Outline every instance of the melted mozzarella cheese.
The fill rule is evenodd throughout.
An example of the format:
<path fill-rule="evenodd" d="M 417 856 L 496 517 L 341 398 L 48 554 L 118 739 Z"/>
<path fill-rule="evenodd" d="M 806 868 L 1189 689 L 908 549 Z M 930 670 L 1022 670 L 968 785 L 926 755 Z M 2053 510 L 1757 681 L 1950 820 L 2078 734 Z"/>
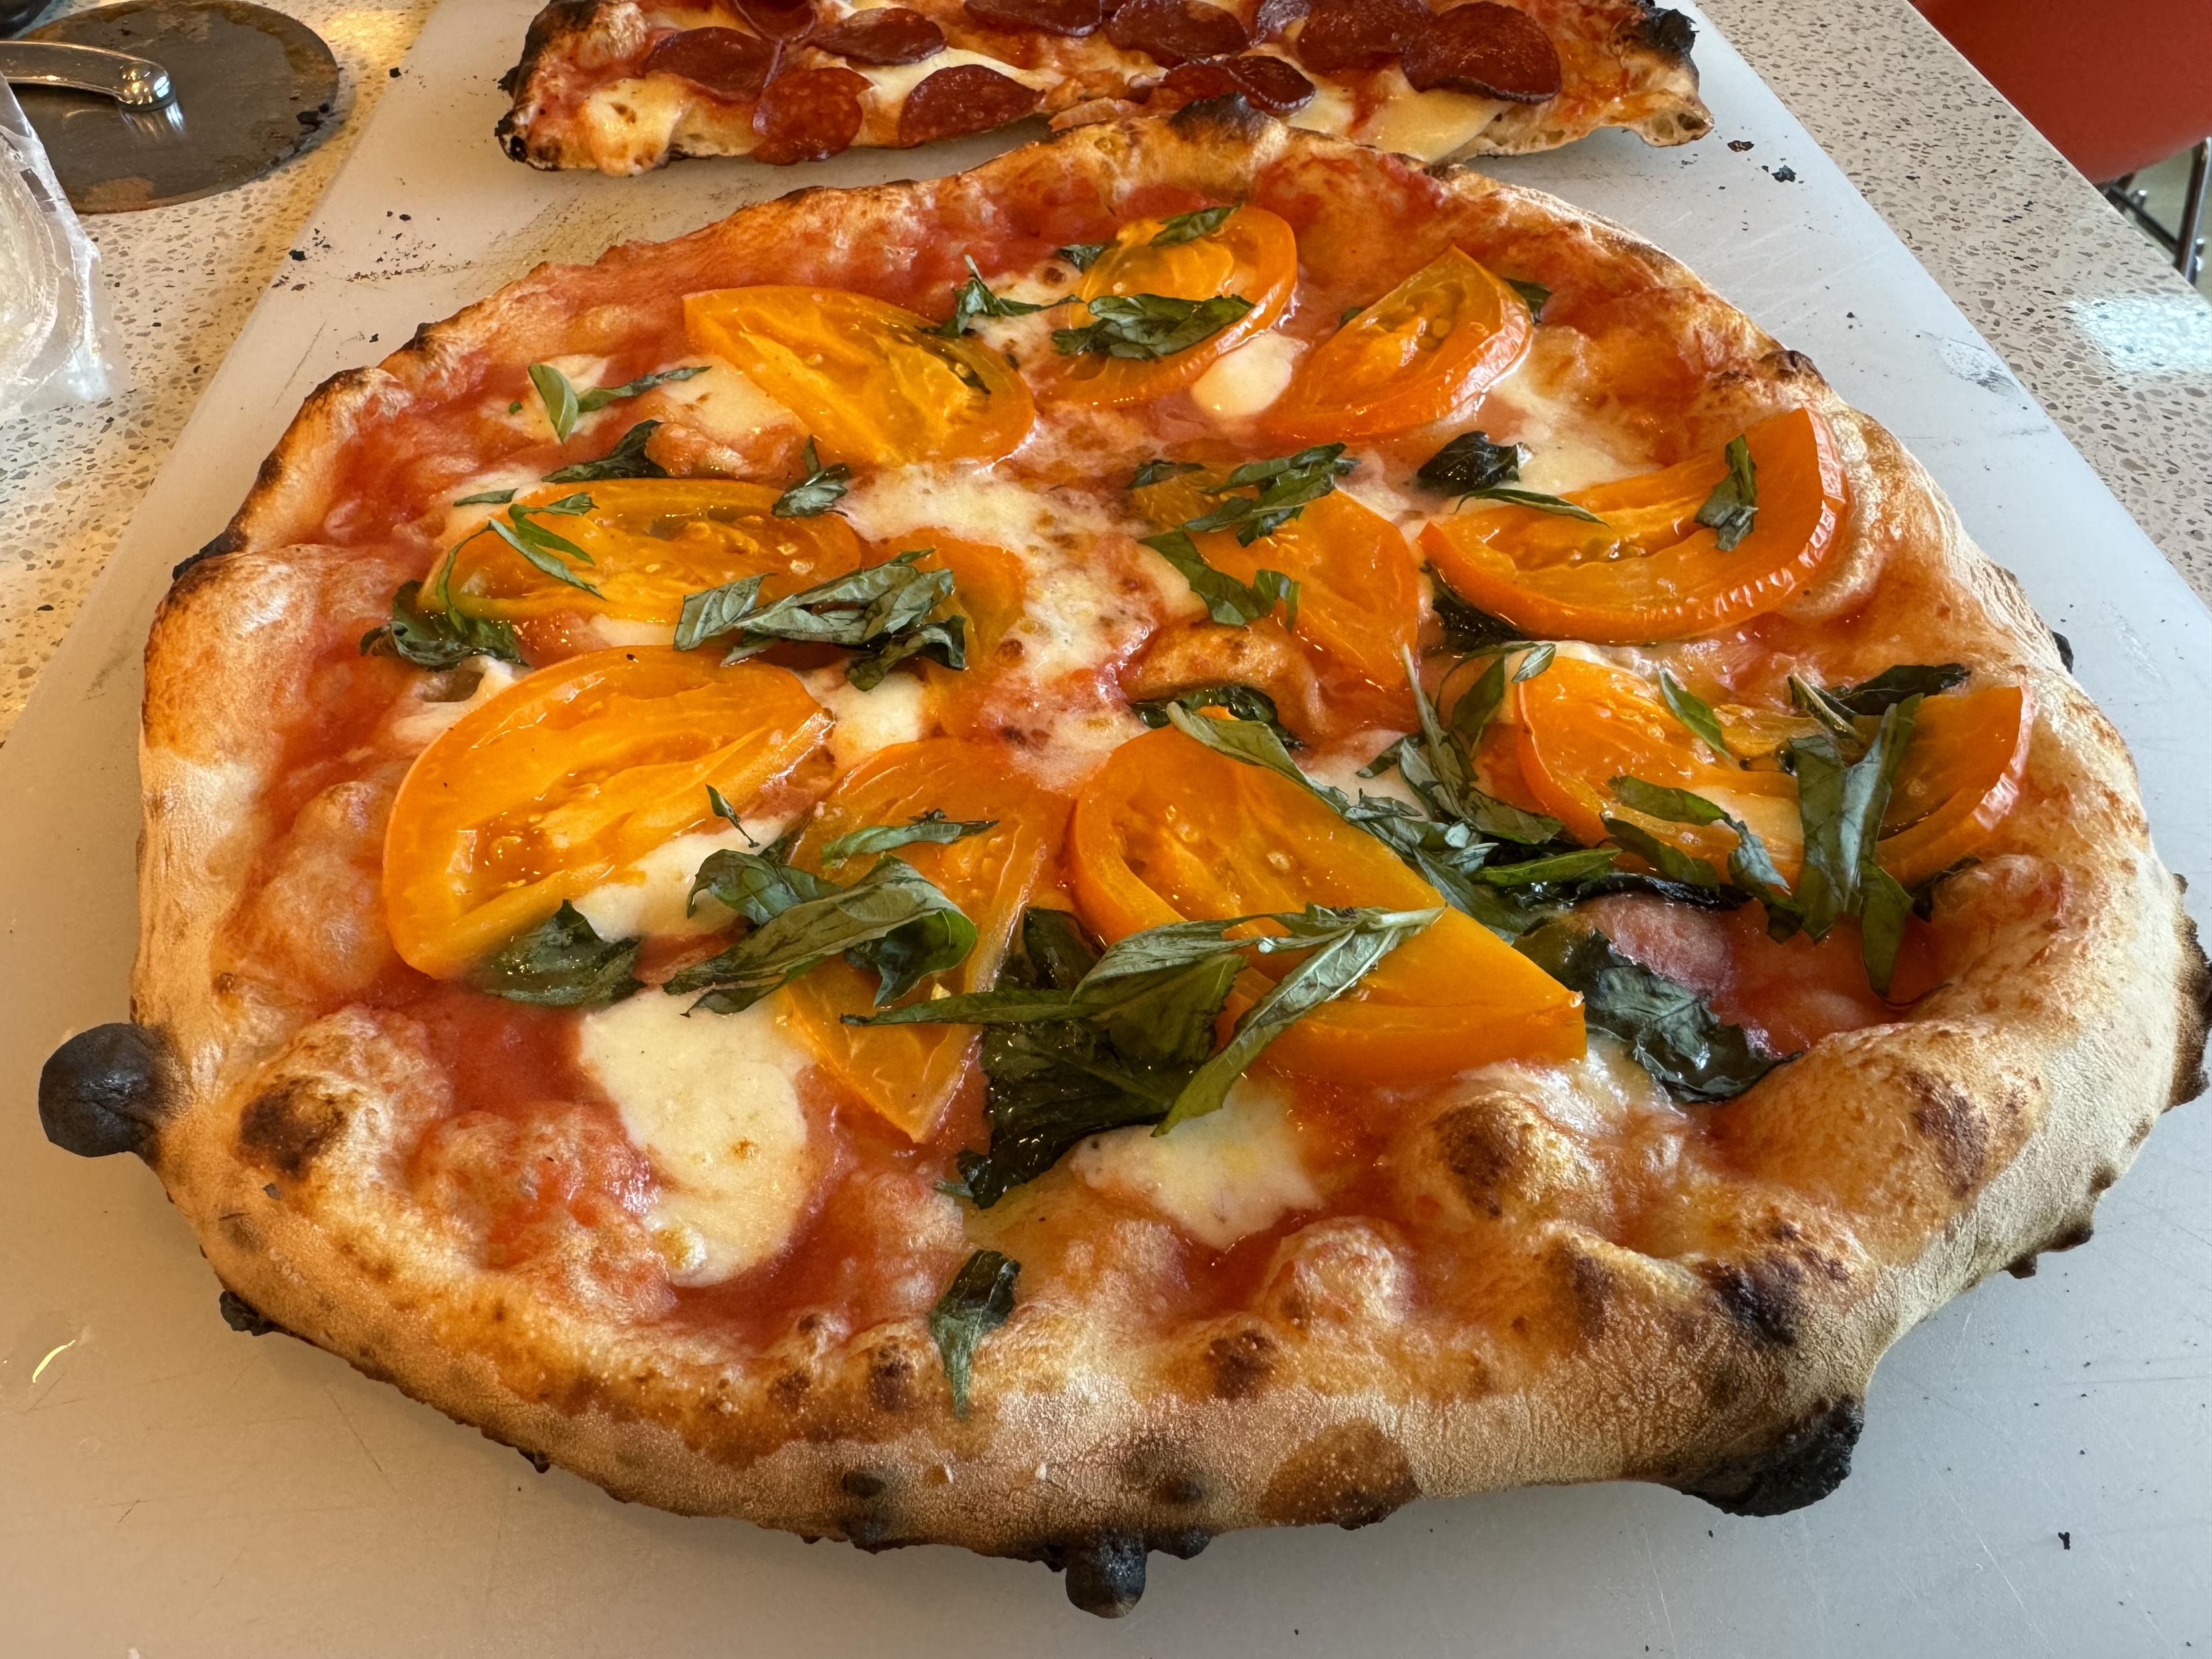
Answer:
<path fill-rule="evenodd" d="M 719 905 L 702 900 L 698 915 L 685 915 L 693 878 L 709 854 L 722 849 L 747 850 L 767 845 L 783 831 L 787 819 L 746 819 L 743 831 L 734 829 L 675 836 L 572 902 L 604 940 L 702 934 L 730 925 L 730 915 Z"/>
<path fill-rule="evenodd" d="M 1340 137 L 1350 133 L 1356 117 L 1356 106 L 1351 93 L 1340 86 L 1324 81 L 1315 82 L 1315 95 L 1305 105 L 1285 118 L 1287 125 Z"/>
<path fill-rule="evenodd" d="M 605 172 L 637 172 L 664 160 L 692 94 L 688 84 L 675 77 L 629 78 L 616 81 L 590 94 L 577 113 L 594 161 Z"/>
<path fill-rule="evenodd" d="M 1397 70 L 1385 71 L 1387 78 L 1396 82 L 1353 136 L 1370 144 L 1434 162 L 1457 156 L 1475 142 L 1507 106 L 1500 100 L 1448 90 L 1414 91 Z"/>
<path fill-rule="evenodd" d="M 708 360 L 705 373 L 657 387 L 655 394 L 670 411 L 669 417 L 725 444 L 740 445 L 770 429 L 798 426 L 798 417 L 733 366 L 718 358 Z"/>
<path fill-rule="evenodd" d="M 514 684 L 520 676 L 512 665 L 492 657 L 479 657 L 470 659 L 482 672 L 469 696 L 446 701 L 426 701 L 410 692 L 392 720 L 392 735 L 403 748 L 425 748 L 465 716 Z"/>
<path fill-rule="evenodd" d="M 1395 768 L 1373 777 L 1362 777 L 1359 771 L 1403 733 L 1376 727 L 1323 750 L 1302 751 L 1295 757 L 1302 770 L 1316 782 L 1334 787 L 1355 799 L 1362 793 L 1398 800 L 1419 809 L 1421 804 Z"/>
<path fill-rule="evenodd" d="M 804 678 L 810 691 L 836 720 L 828 744 L 840 773 L 847 770 L 882 749 L 921 739 L 930 729 L 927 689 L 918 675 L 902 672 L 890 672 L 875 688 L 864 691 L 849 684 L 841 665 L 816 670 Z"/>
<path fill-rule="evenodd" d="M 1257 336 L 1220 358 L 1191 386 L 1191 397 L 1203 409 L 1222 420 L 1248 420 L 1273 404 L 1288 386 L 1305 343 L 1282 334 L 1270 331 Z"/>
<path fill-rule="evenodd" d="M 1069 1160 L 1078 1179 L 1105 1194 L 1153 1210 L 1200 1243 L 1218 1250 L 1271 1225 L 1287 1212 L 1317 1206 L 1321 1195 L 1304 1163 L 1282 1085 L 1248 1077 L 1234 1085 L 1222 1109 L 1158 1136 L 1143 1126 L 1091 1138 Z"/>
<path fill-rule="evenodd" d="M 795 1085 L 807 1056 L 782 1029 L 781 997 L 770 998 L 738 1014 L 686 1016 L 683 1000 L 649 988 L 580 1021 L 580 1054 L 583 1066 L 617 1107 L 626 1133 L 650 1159 L 662 1186 L 649 1222 L 674 1284 L 690 1286 L 719 1282 L 774 1257 L 786 1245 L 811 1198 L 821 1168 Z"/>

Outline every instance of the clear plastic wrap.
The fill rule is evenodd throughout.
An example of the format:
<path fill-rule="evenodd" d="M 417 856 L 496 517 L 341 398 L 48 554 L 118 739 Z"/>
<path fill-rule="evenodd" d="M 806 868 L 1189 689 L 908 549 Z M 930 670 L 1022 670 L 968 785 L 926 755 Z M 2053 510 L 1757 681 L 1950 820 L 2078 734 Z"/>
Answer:
<path fill-rule="evenodd" d="M 99 250 L 84 232 L 58 183 L 41 143 L 4 82 L 0 82 L 0 428 L 25 415 L 70 404 L 100 401 L 127 387 L 129 368 L 100 284 Z"/>

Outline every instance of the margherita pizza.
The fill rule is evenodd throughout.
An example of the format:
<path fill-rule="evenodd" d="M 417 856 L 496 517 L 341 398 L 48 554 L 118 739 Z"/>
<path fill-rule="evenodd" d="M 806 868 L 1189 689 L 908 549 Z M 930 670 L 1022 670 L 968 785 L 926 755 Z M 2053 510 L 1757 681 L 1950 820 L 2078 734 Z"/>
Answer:
<path fill-rule="evenodd" d="M 2074 1243 L 2164 1109 L 2198 1088 L 2207 969 L 2148 834 L 2125 748 L 2061 665 L 2061 648 L 1897 442 L 1668 257 L 1550 198 L 1209 106 L 1163 121 L 1096 124 L 943 180 L 789 196 L 679 240 L 536 272 L 311 398 L 227 533 L 181 570 L 150 641 L 143 755 L 146 823 L 135 1021 L 75 1038 L 49 1065 L 41 1105 L 62 1145 L 144 1155 L 197 1232 L 238 1322 L 283 1328 L 622 1497 L 880 1547 L 933 1540 L 1051 1562 L 1082 1607 L 1126 1611 L 1153 1548 L 1188 1554 L 1227 1528 L 1376 1519 L 1419 1495 L 1625 1477 L 1767 1514 L 1818 1498 L 1844 1477 L 1872 1367 L 1899 1333 L 1988 1273 Z"/>
<path fill-rule="evenodd" d="M 684 156 L 744 155 L 777 164 L 823 159 L 854 147 L 903 148 L 992 130 L 1039 114 L 1060 127 L 1231 97 L 1299 126 L 1433 161 L 1552 149 L 1605 126 L 1628 127 L 1655 144 L 1687 143 L 1711 128 L 1689 55 L 1694 31 L 1687 17 L 1645 0 L 1469 0 L 1433 7 L 1415 0 L 916 0 L 913 6 L 836 0 L 555 0 L 532 23 L 521 61 L 503 83 L 514 99 L 499 135 L 513 156 L 538 167 L 635 173 Z"/>

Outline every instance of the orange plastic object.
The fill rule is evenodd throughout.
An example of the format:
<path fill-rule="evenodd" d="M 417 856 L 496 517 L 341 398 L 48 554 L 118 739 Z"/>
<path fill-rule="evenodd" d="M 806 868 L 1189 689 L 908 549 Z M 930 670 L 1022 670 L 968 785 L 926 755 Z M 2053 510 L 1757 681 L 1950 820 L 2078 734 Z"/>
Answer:
<path fill-rule="evenodd" d="M 897 825 L 934 809 L 963 822 L 994 821 L 997 828 L 950 844 L 908 846 L 896 850 L 957 905 L 978 927 L 978 941 L 968 959 L 942 981 L 950 994 L 988 988 L 997 974 L 1022 911 L 1048 879 L 1063 837 L 1069 803 L 1012 773 L 1000 750 L 940 738 L 884 749 L 839 780 L 794 850 L 794 862 L 819 872 L 823 848 L 838 835 L 876 824 Z M 819 965 L 793 984 L 791 994 L 800 1034 L 822 1064 L 884 1117 L 918 1142 L 928 1135 L 973 1067 L 978 1037 L 971 1027 L 922 1025 L 868 1028 L 844 1025 L 841 1016 L 872 1011 L 875 978 L 838 960 Z M 865 856 L 827 871 L 834 878 L 854 879 L 873 863 Z"/>
<path fill-rule="evenodd" d="M 739 809 L 823 740 L 831 721 L 791 672 L 759 664 L 720 667 L 712 658 L 659 647 L 595 651 L 533 673 L 461 719 L 416 760 L 397 795 L 386 837 L 382 872 L 387 921 L 395 947 L 410 966 L 438 978 L 459 977 L 507 939 L 525 931 L 667 840 L 714 821 L 706 791 L 711 784 Z"/>
<path fill-rule="evenodd" d="M 685 327 L 694 346 L 733 362 L 766 393 L 799 414 L 828 460 L 886 466 L 953 460 L 991 461 L 1012 453 L 1034 424 L 1035 409 L 1029 390 L 1004 356 L 973 337 L 945 338 L 926 319 L 884 301 L 847 290 L 769 285 L 693 294 L 684 299 Z"/>
<path fill-rule="evenodd" d="M 1314 441 L 1383 437 L 1400 434 L 1463 413 L 1526 356 L 1534 336 L 1534 319 L 1522 297 L 1470 256 L 1452 247 L 1358 313 L 1303 358 L 1287 390 L 1263 417 L 1268 429 L 1295 438 Z"/>
<path fill-rule="evenodd" d="M 1566 499 L 1599 516 L 1601 524 L 1518 506 L 1476 507 L 1430 524 L 1421 545 L 1431 565 L 1466 599 L 1538 636 L 1622 643 L 1682 639 L 1717 630 L 1777 609 L 1819 571 L 1834 546 L 1846 505 L 1845 482 L 1826 421 L 1814 411 L 1800 408 L 1767 417 L 1746 433 L 1756 471 L 1758 511 L 1749 534 L 1723 553 L 1713 531 L 1694 525 L 1695 514 L 1728 470 L 1721 450 L 1654 473 L 1569 494 Z"/>
<path fill-rule="evenodd" d="M 1416 909 L 1442 905 L 1440 896 L 1381 845 L 1290 780 L 1218 754 L 1170 727 L 1124 743 L 1079 795 L 1069 837 L 1078 909 L 1109 940 L 1176 921 L 1300 909 L 1307 903 Z M 1431 927 L 1399 946 L 1352 994 L 1297 1021 L 1267 1050 L 1266 1063 L 1295 1073 L 1388 1084 L 1411 1083 L 1503 1060 L 1563 1060 L 1584 1053 L 1581 1000 L 1468 916 L 1448 908 Z M 1268 981 L 1256 968 L 1238 981 L 1245 1002 L 1265 994 Z M 1279 976 L 1291 964 L 1275 961 L 1265 970 Z"/>

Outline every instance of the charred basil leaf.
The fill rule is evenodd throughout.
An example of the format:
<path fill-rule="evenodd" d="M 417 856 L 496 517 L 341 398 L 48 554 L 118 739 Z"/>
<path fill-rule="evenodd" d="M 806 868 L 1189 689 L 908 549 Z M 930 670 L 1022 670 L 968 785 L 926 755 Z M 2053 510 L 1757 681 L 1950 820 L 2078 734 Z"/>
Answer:
<path fill-rule="evenodd" d="M 1240 204 L 1227 204 L 1173 216 L 1165 220 L 1162 228 L 1152 238 L 1150 245 L 1156 247 L 1180 246 L 1215 232 L 1237 210 Z"/>
<path fill-rule="evenodd" d="M 995 829 L 998 821 L 957 821 L 949 819 L 940 810 L 933 809 L 911 819 L 906 825 L 872 825 L 836 836 L 825 845 L 821 856 L 825 865 L 841 862 L 855 857 L 886 852 L 911 844 L 947 844 Z"/>
<path fill-rule="evenodd" d="M 772 516 L 781 518 L 814 517 L 830 510 L 848 492 L 850 468 L 841 463 L 824 467 L 819 460 L 814 439 L 810 435 L 802 448 L 802 465 L 805 470 L 801 478 L 781 494 L 772 508 Z"/>
<path fill-rule="evenodd" d="M 453 668 L 474 655 L 489 656 L 519 666 L 528 666 L 514 628 L 504 621 L 471 617 L 451 610 L 425 611 L 419 606 L 420 581 L 403 583 L 394 594 L 390 620 L 362 636 L 362 653 L 393 655 L 421 667 L 441 671 Z"/>
<path fill-rule="evenodd" d="M 1239 684 L 1220 684 L 1194 688 L 1162 698 L 1140 700 L 1131 704 L 1131 710 L 1148 726 L 1157 729 L 1170 724 L 1168 708 L 1172 706 L 1192 711 L 1217 708 L 1224 709 L 1233 719 L 1261 724 L 1271 730 L 1286 750 L 1302 747 L 1301 742 L 1279 719 L 1277 707 L 1271 696 L 1258 689 Z"/>
<path fill-rule="evenodd" d="M 1088 301 L 1087 308 L 1096 320 L 1085 325 L 1053 331 L 1055 349 L 1062 356 L 1099 355 L 1133 360 L 1158 360 L 1194 346 L 1239 320 L 1252 308 L 1253 301 L 1236 295 L 1221 295 L 1201 300 L 1143 294 L 1132 295 L 1103 295 Z"/>
<path fill-rule="evenodd" d="M 1689 987 L 1644 967 L 1622 954 L 1602 932 L 1568 923 L 1551 923 L 1527 934 L 1516 947 L 1563 985 L 1583 994 L 1586 1021 L 1620 1039 L 1648 1072 L 1680 1100 L 1706 1102 L 1726 1100 L 1745 1092 L 1781 1061 L 1742 1028 L 1723 1022 Z"/>
<path fill-rule="evenodd" d="M 1432 569 L 1430 574 L 1433 590 L 1432 610 L 1443 630 L 1443 649 L 1455 655 L 1475 655 L 1504 646 L 1528 642 L 1528 635 L 1516 625 L 1476 607 L 1455 591 L 1443 577 Z"/>
<path fill-rule="evenodd" d="M 1279 605 L 1282 607 L 1285 626 L 1295 625 L 1300 589 L 1297 581 L 1281 572 L 1267 568 L 1258 569 L 1249 585 L 1209 564 L 1186 531 L 1176 530 L 1142 538 L 1140 543 L 1160 554 L 1185 578 L 1194 593 L 1206 604 L 1212 620 L 1227 626 L 1245 626 L 1270 614 Z"/>
<path fill-rule="evenodd" d="M 1754 524 L 1757 508 L 1756 468 L 1745 435 L 1730 440 L 1725 449 L 1729 471 L 1698 510 L 1694 521 L 1716 531 L 1717 544 L 1722 551 L 1731 551 L 1749 534 Z"/>
<path fill-rule="evenodd" d="M 1455 436 L 1416 471 L 1416 481 L 1443 495 L 1462 496 L 1518 480 L 1520 467 L 1528 459 L 1528 450 L 1517 444 L 1492 444 L 1483 431 L 1474 430 Z"/>
<path fill-rule="evenodd" d="M 603 941 L 583 915 L 565 901 L 551 918 L 505 943 L 470 976 L 474 988 L 507 1000 L 539 1006 L 566 1007 L 599 1006 L 621 1000 L 643 988 L 633 974 L 641 940 Z"/>
<path fill-rule="evenodd" d="M 993 1249 L 977 1249 L 964 1263 L 931 1312 L 927 1325 L 940 1354 L 957 1418 L 968 1415 L 974 1354 L 982 1338 L 1007 1322 L 1015 1304 L 1014 1288 L 1021 1264 Z"/>
<path fill-rule="evenodd" d="M 668 477 L 666 471 L 646 454 L 647 441 L 661 422 L 650 419 L 632 425 L 609 453 L 597 460 L 574 464 L 544 476 L 546 483 L 585 483 L 622 478 L 659 478 Z"/>
<path fill-rule="evenodd" d="M 1936 665 L 1896 665 L 1872 678 L 1847 688 L 1827 688 L 1824 695 L 1829 702 L 1850 714 L 1875 717 L 1906 698 L 1937 695 L 1954 689 L 1972 677 L 1970 669 L 1964 664 L 1948 663 Z"/>

